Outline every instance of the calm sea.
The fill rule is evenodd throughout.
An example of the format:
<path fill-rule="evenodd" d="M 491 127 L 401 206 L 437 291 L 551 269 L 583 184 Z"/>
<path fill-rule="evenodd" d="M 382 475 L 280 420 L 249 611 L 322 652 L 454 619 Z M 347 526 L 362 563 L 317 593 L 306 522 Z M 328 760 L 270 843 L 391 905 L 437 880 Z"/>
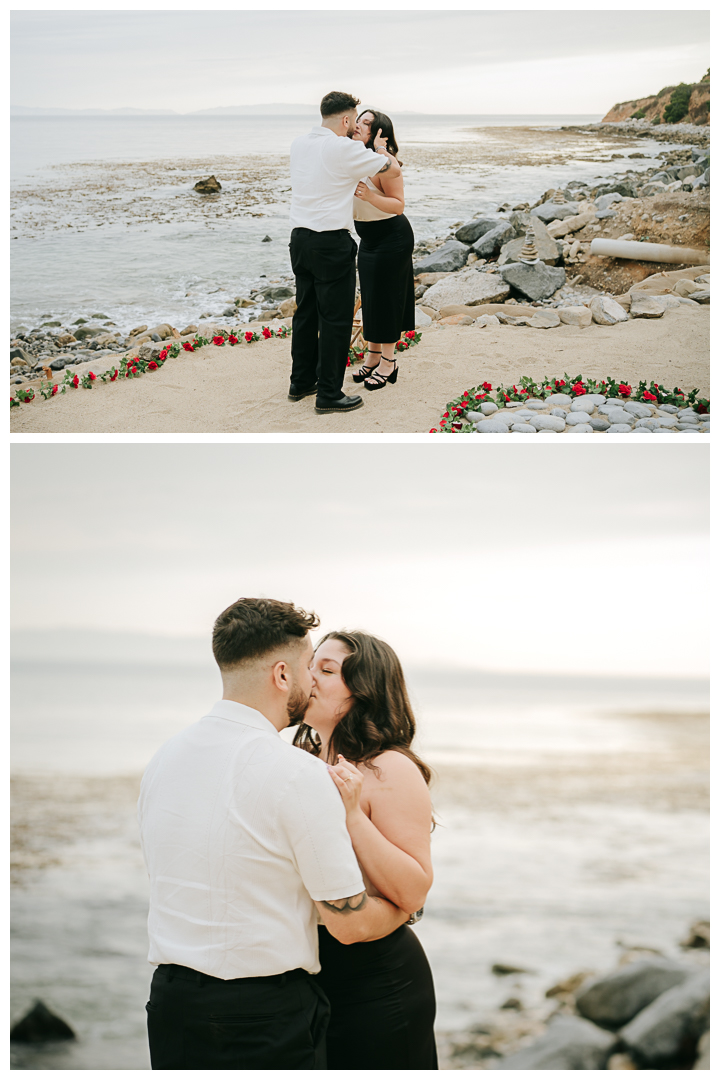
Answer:
<path fill-rule="evenodd" d="M 104 315 L 124 332 L 143 322 L 171 321 L 177 327 L 204 314 L 220 315 L 231 300 L 266 280 L 289 278 L 289 148 L 293 138 L 317 122 L 315 117 L 69 117 L 13 117 L 11 121 L 12 185 L 12 255 L 11 328 L 32 327 L 49 318 L 68 322 Z M 593 123 L 598 116 L 446 116 L 400 115 L 395 118 L 397 136 L 406 156 L 406 211 L 418 239 L 446 235 L 453 225 L 505 202 L 534 201 L 551 185 L 606 175 L 618 168 L 606 145 L 598 155 L 592 139 L 574 154 L 555 155 L 553 139 L 560 125 Z M 518 130 L 531 126 L 538 135 L 529 154 L 520 146 L 495 154 L 488 133 L 509 126 Z M 192 191 L 195 181 L 215 173 L 223 185 L 222 196 L 205 199 Z M 660 145 L 646 138 L 641 145 L 654 161 Z"/>
<path fill-rule="evenodd" d="M 419 747 L 438 773 L 433 797 L 438 824 L 433 837 L 435 880 L 424 919 L 416 928 L 432 963 L 439 1001 L 438 1028 L 448 1032 L 492 1017 L 508 996 L 519 997 L 527 1007 L 546 1008 L 545 988 L 577 971 L 613 968 L 623 946 L 646 945 L 673 954 L 690 921 L 707 913 L 707 825 L 705 808 L 707 687 L 704 681 L 522 676 L 445 671 L 408 673 L 419 722 Z M 174 732 L 195 721 L 220 694 L 211 664 L 47 663 L 39 656 L 14 665 L 12 751 L 19 792 L 20 848 L 26 863 L 13 902 L 13 1018 L 20 1016 L 39 995 L 78 1031 L 79 1041 L 64 1046 L 15 1052 L 15 1069 L 148 1069 L 143 1010 L 151 971 L 145 960 L 147 889 L 134 818 L 137 777 L 156 748 Z M 498 962 L 528 969 L 525 974 L 499 979 L 490 970 Z"/>

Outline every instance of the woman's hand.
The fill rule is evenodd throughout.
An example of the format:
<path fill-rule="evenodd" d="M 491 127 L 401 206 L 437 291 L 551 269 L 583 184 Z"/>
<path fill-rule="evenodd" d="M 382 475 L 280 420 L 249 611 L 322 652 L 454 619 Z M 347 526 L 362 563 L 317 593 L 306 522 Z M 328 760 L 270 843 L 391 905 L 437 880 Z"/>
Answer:
<path fill-rule="evenodd" d="M 354 194 L 357 198 L 363 201 L 370 201 L 370 197 L 371 193 L 369 187 L 362 181 L 358 183 Z"/>
<path fill-rule="evenodd" d="M 338 763 L 333 766 L 328 766 L 328 771 L 340 792 L 345 806 L 347 819 L 360 810 L 360 801 L 362 792 L 363 776 L 361 772 L 341 755 L 338 755 Z"/>

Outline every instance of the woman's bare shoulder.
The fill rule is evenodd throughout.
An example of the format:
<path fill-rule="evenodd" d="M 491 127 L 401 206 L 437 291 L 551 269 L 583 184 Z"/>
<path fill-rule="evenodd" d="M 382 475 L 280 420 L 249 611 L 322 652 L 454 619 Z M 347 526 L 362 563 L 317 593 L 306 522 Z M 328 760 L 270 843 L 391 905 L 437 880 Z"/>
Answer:
<path fill-rule="evenodd" d="M 386 750 L 375 757 L 371 763 L 380 773 L 368 767 L 368 772 L 375 777 L 379 783 L 390 781 L 396 782 L 413 783 L 416 778 L 425 786 L 425 782 L 416 764 L 406 754 L 396 750 Z"/>

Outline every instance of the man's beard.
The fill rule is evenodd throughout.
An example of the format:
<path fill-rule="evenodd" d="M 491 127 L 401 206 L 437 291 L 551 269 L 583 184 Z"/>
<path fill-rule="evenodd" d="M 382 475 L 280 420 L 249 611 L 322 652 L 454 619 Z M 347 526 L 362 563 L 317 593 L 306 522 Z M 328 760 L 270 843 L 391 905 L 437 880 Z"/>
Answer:
<path fill-rule="evenodd" d="M 309 706 L 310 700 L 309 695 L 305 695 L 299 687 L 291 692 L 287 705 L 288 727 L 296 726 L 302 722 Z"/>

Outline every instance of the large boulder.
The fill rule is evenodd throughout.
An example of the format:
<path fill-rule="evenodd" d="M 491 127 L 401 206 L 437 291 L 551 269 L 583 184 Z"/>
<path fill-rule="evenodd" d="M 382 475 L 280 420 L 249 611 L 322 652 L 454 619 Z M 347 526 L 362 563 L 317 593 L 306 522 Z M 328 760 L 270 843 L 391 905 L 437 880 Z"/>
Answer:
<path fill-rule="evenodd" d="M 202 194 L 212 194 L 220 192 L 222 189 L 221 185 L 214 175 L 199 181 L 194 185 L 194 190 Z"/>
<path fill-rule="evenodd" d="M 520 235 L 516 238 L 504 243 L 501 249 L 499 263 L 504 264 L 517 261 L 525 242 L 525 232 L 527 227 L 532 227 L 535 235 L 535 245 L 538 251 L 538 256 L 540 260 L 548 265 L 556 265 L 561 256 L 562 245 L 558 251 L 558 242 L 550 236 L 547 228 L 542 221 L 527 214 L 522 214 L 522 218 L 527 219 L 527 224 L 524 228 L 520 213 L 512 216 L 518 219 L 516 228 L 519 227 Z"/>
<path fill-rule="evenodd" d="M 612 1028 L 626 1024 L 637 1014 L 664 992 L 687 979 L 689 972 L 688 967 L 671 960 L 653 957 L 628 964 L 616 971 L 598 978 L 585 985 L 576 996 L 576 1006 L 580 1014 L 600 1025 Z"/>
<path fill-rule="evenodd" d="M 593 321 L 600 325 L 614 325 L 619 322 L 627 321 L 629 317 L 627 312 L 612 297 L 601 295 L 592 296 L 590 303 L 590 309 Z"/>
<path fill-rule="evenodd" d="M 546 224 L 556 220 L 560 220 L 577 214 L 577 204 L 569 203 L 562 203 L 558 204 L 548 201 L 533 208 L 530 212 L 531 215 L 537 217 Z"/>
<path fill-rule="evenodd" d="M 630 182 L 621 180 L 612 180 L 595 188 L 593 193 L 596 198 L 605 194 L 616 193 L 629 198 L 636 198 L 638 193 L 635 188 Z"/>
<path fill-rule="evenodd" d="M 499 272 L 505 282 L 524 297 L 532 301 L 549 298 L 560 288 L 565 284 L 566 278 L 565 270 L 559 267 L 548 266 L 543 262 L 531 264 L 519 262 L 504 265 Z"/>
<path fill-rule="evenodd" d="M 469 267 L 442 280 L 428 289 L 423 296 L 423 304 L 437 310 L 448 305 L 459 305 L 474 306 L 485 303 L 502 303 L 510 294 L 510 286 L 496 273 L 485 273 L 473 267 Z"/>
<path fill-rule="evenodd" d="M 498 252 L 504 243 L 514 237 L 515 231 L 512 225 L 508 222 L 503 221 L 480 237 L 472 246 L 473 251 L 480 257 L 485 258 L 489 258 Z"/>
<path fill-rule="evenodd" d="M 482 217 L 470 221 L 462 225 L 455 233 L 455 238 L 459 241 L 466 244 L 472 244 L 485 234 L 503 223 L 504 219 L 496 217 Z"/>
<path fill-rule="evenodd" d="M 501 1060 L 497 1065 L 497 1069 L 512 1070 L 567 1070 L 584 1069 L 593 1070 L 604 1069 L 617 1041 L 616 1036 L 597 1027 L 588 1021 L 576 1016 L 560 1016 L 551 1021 L 545 1033 L 531 1045 Z"/>
<path fill-rule="evenodd" d="M 709 1000 L 710 988 L 708 971 L 702 971 L 680 984 L 667 990 L 659 996 L 619 1032 L 623 1045 L 632 1053 L 634 1058 L 647 1068 L 659 1067 L 663 1064 L 687 1060 L 692 1061 L 699 1037 L 707 1029 L 709 1016 Z"/>
<path fill-rule="evenodd" d="M 448 273 L 458 270 L 466 264 L 468 256 L 471 250 L 470 246 L 455 240 L 449 240 L 439 248 L 414 264 L 414 276 L 424 273 L 444 272 Z"/>
<path fill-rule="evenodd" d="M 29 1012 L 11 1028 L 10 1037 L 11 1041 L 27 1043 L 39 1043 L 75 1039 L 75 1034 L 71 1027 L 60 1017 L 55 1014 L 41 1001 L 37 1000 Z"/>
<path fill-rule="evenodd" d="M 84 325 L 76 329 L 74 337 L 78 340 L 83 340 L 91 338 L 107 333 L 106 327 L 98 326 Z"/>

